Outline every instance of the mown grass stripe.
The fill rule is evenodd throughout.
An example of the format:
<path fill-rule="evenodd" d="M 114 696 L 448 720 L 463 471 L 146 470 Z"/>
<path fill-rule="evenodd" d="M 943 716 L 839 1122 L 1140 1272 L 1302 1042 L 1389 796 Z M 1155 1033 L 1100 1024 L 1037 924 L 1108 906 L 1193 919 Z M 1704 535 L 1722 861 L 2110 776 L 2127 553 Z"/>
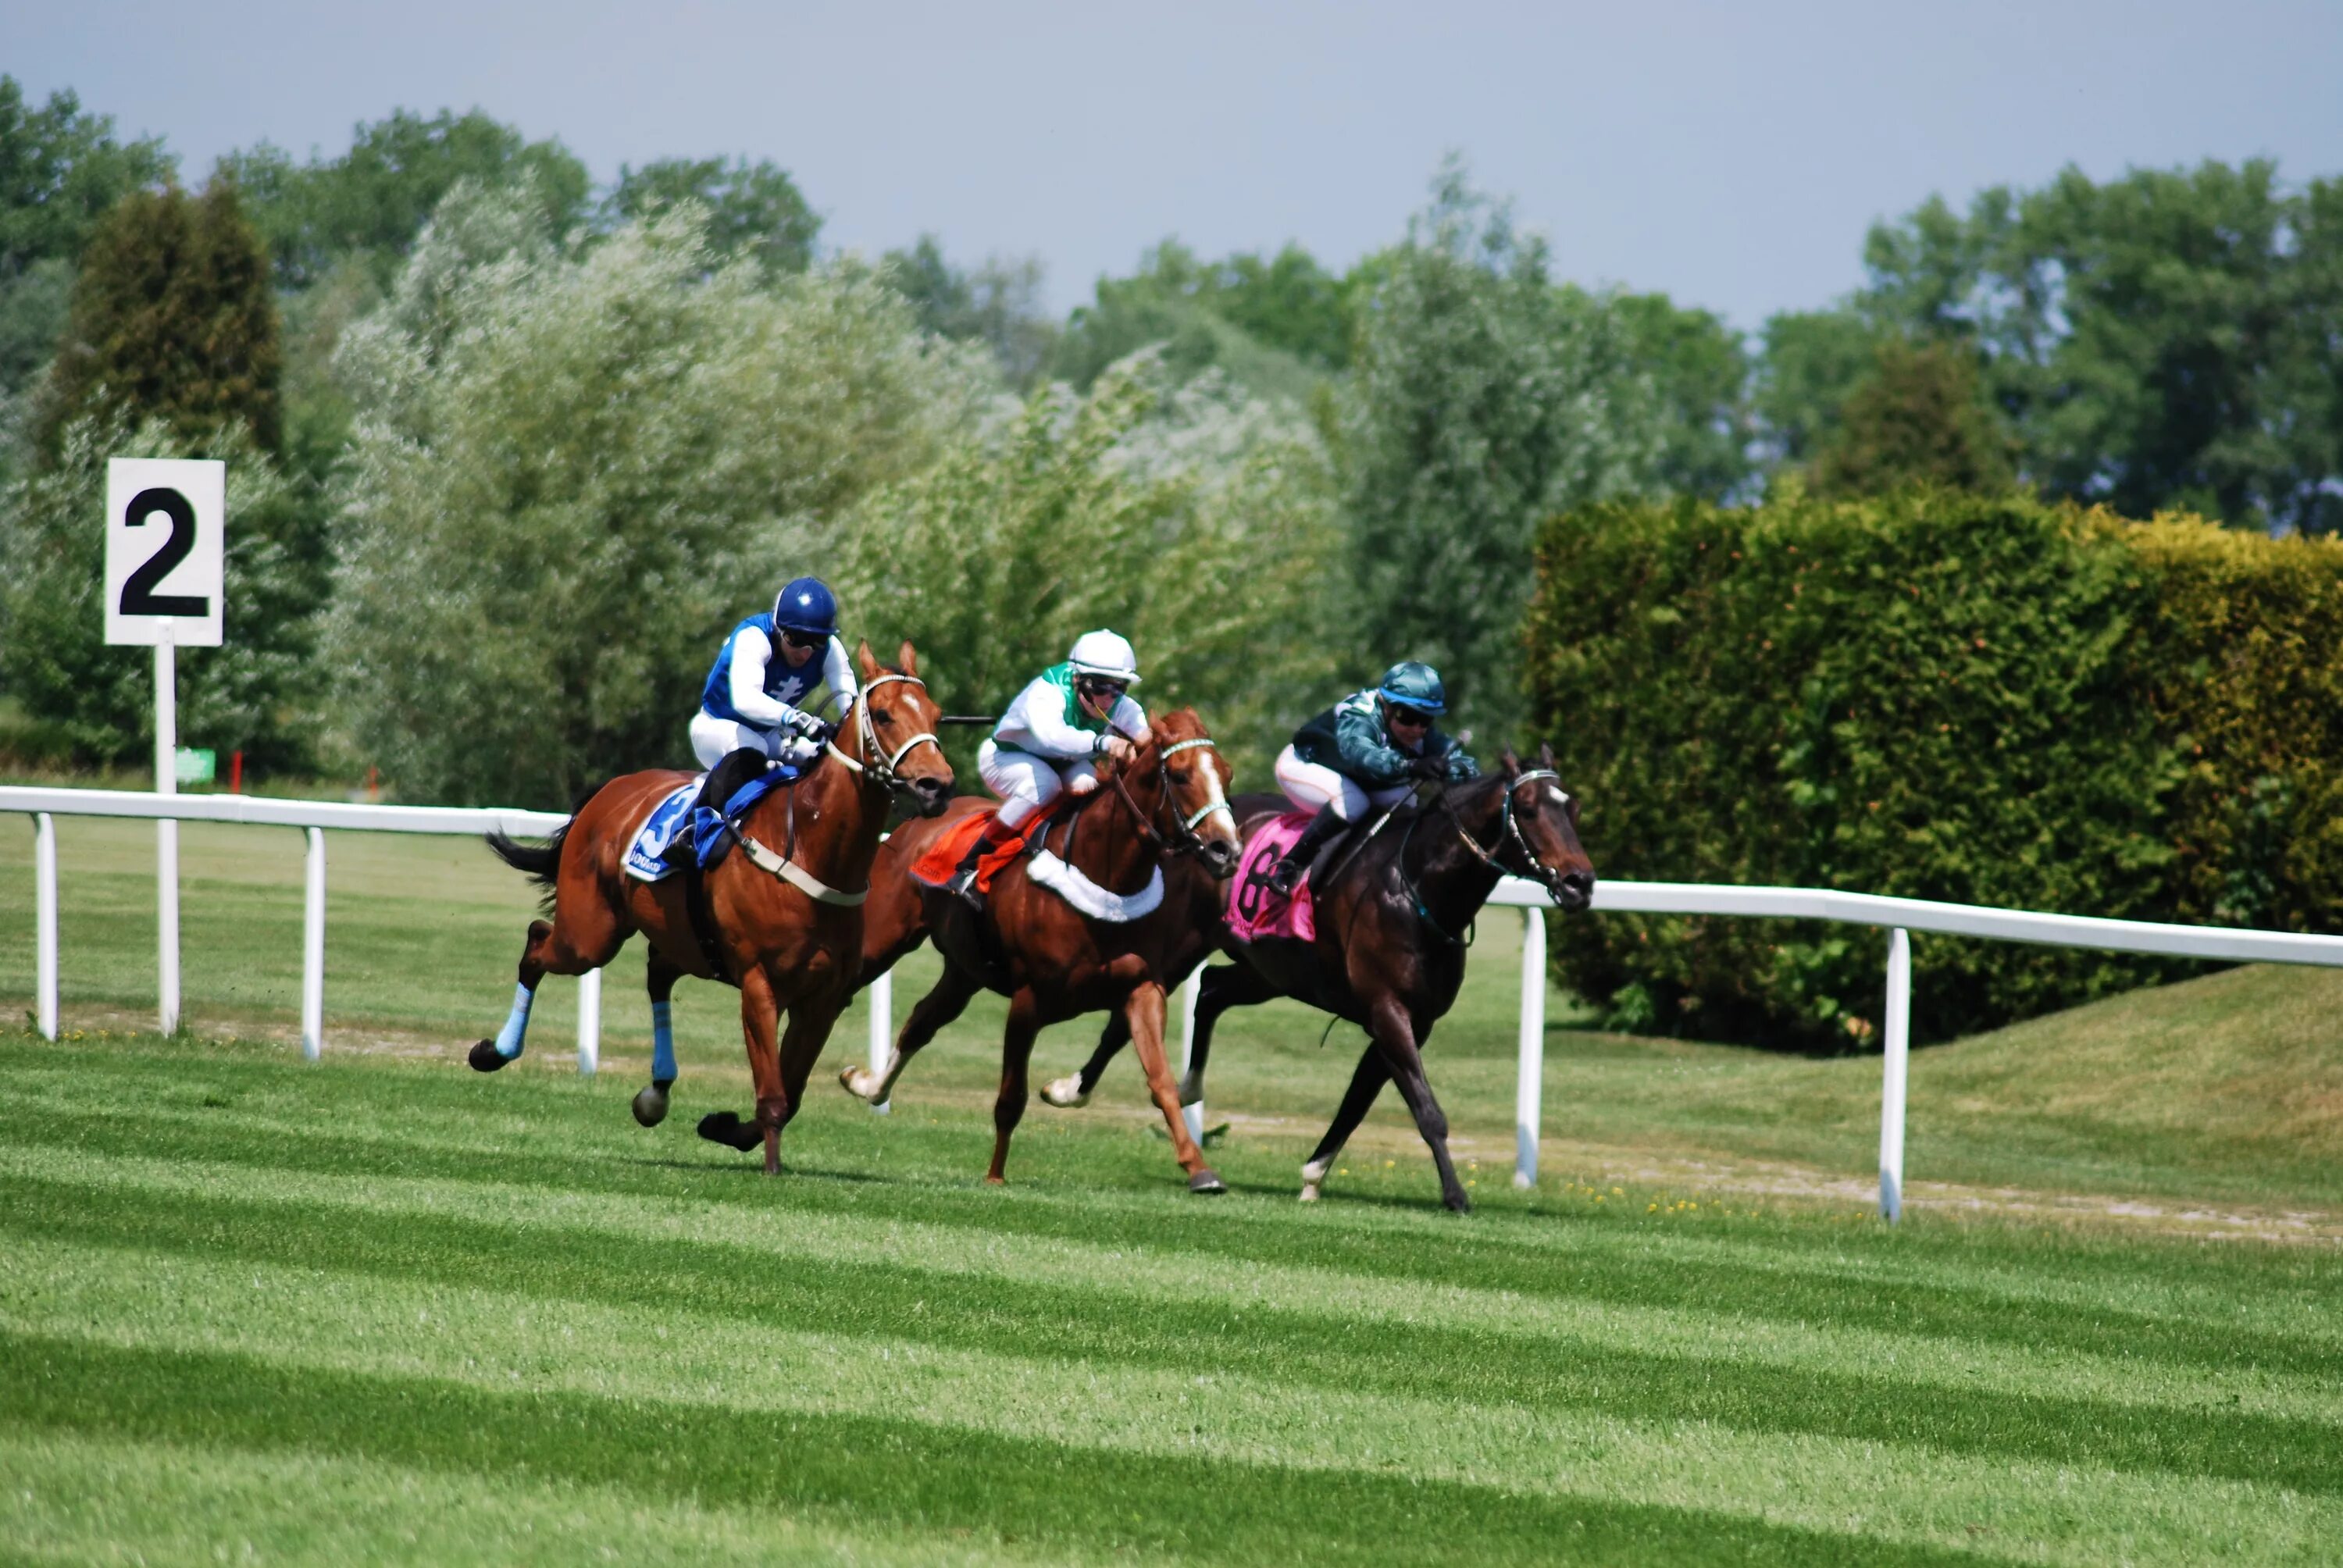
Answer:
<path fill-rule="evenodd" d="M 2343 1504 L 2241 1483 L 2123 1475 L 1835 1440 L 1737 1433 L 1708 1423 L 1645 1423 L 1597 1414 L 1284 1387 L 1262 1380 L 813 1333 L 683 1310 L 648 1320 L 639 1311 L 458 1284 L 354 1280 L 312 1269 L 25 1246 L 18 1272 L 35 1281 L 26 1307 L 0 1314 L 15 1332 L 145 1349 L 250 1355 L 287 1370 L 451 1380 L 487 1389 L 715 1405 L 748 1412 L 880 1417 L 1060 1444 L 1312 1469 L 1334 1469 L 1694 1508 L 1828 1533 L 1859 1513 L 1868 1537 L 1966 1545 L 1980 1528 L 2004 1545 L 2021 1539 L 2076 1560 L 2187 1561 L 2200 1548 L 2207 1520 L 2225 1521 L 2233 1544 L 2266 1557 L 2308 1556 L 2343 1532 Z"/>
<path fill-rule="evenodd" d="M 735 1243 L 639 1238 L 579 1225 L 516 1225 L 440 1211 L 382 1211 L 346 1201 L 277 1201 L 12 1179 L 0 1181 L 0 1223 L 11 1235 L 342 1269 L 384 1279 L 498 1280 L 532 1293 L 669 1311 L 700 1310 L 830 1333 L 885 1336 L 1014 1355 L 1042 1338 L 1055 1355 L 1110 1364 L 1219 1372 L 1324 1389 L 1366 1389 L 1399 1396 L 1607 1411 L 1654 1421 L 1712 1421 L 1740 1431 L 1911 1443 L 1946 1452 L 2022 1455 L 2054 1462 L 2265 1481 L 2316 1493 L 2343 1492 L 2343 1449 L 2331 1424 L 2217 1409 L 2192 1411 L 2117 1405 L 2051 1395 L 1917 1389 L 1890 1377 L 1674 1360 L 1624 1348 L 1578 1350 L 1423 1322 L 1373 1332 L 1310 1312 L 1262 1307 L 1242 1314 L 1163 1296 L 1123 1296 L 1095 1282 L 1041 1282 L 797 1253 L 781 1256 Z"/>
<path fill-rule="evenodd" d="M 877 1418 L 783 1414 L 561 1393 L 499 1393 L 438 1380 L 287 1369 L 248 1356 L 139 1350 L 7 1334 L 0 1350 L 21 1374 L 0 1387 L 0 1417 L 24 1425 L 263 1452 L 307 1451 L 450 1471 L 494 1485 L 498 1476 L 631 1489 L 656 1499 L 688 1496 L 704 1506 L 779 1508 L 827 1519 L 900 1522 L 920 1529 L 980 1528 L 1070 1552 L 1334 1563 L 1554 1562 L 1558 1556 L 1588 1563 L 1976 1563 L 1970 1553 L 1805 1532 L 1693 1510 L 1515 1493 L 1453 1483 L 1077 1448 Z"/>
<path fill-rule="evenodd" d="M 1263 1311 L 1324 1322 L 1324 1332 L 1412 1333 L 1423 1326 L 1534 1342 L 1546 1352 L 1603 1357 L 1625 1345 L 1644 1361 L 1692 1361 L 1835 1375 L 1851 1367 L 1902 1383 L 2024 1399 L 2048 1393 L 2071 1401 L 2195 1410 L 2234 1405 L 2233 1414 L 2343 1424 L 2343 1381 L 2262 1372 L 2214 1371 L 2126 1355 L 2067 1354 L 2047 1378 L 2040 1352 L 1933 1337 L 1789 1322 L 1773 1315 L 1745 1316 L 1724 1302 L 1701 1312 L 1560 1300 L 1353 1275 L 1309 1267 L 1262 1265 L 1227 1274 L 1201 1271 L 1182 1254 L 1052 1240 L 1004 1251 L 998 1234 L 969 1226 L 869 1222 L 819 1213 L 701 1213 L 627 1198 L 545 1192 L 491 1182 L 446 1183 L 385 1178 L 326 1181 L 226 1165 L 0 1152 L 0 1179 L 30 1167 L 43 1179 L 197 1197 L 231 1190 L 251 1199 L 429 1220 L 441 1215 L 528 1230 L 548 1225 L 680 1247 L 709 1243 L 819 1263 L 874 1265 L 912 1273 L 971 1274 L 1094 1293 L 1105 1313 L 1152 1312 L 1155 1297 L 1174 1299 L 1190 1312 L 1221 1309 L 1235 1323 Z M 925 1292 L 956 1289 L 949 1280 L 932 1280 Z"/>
<path fill-rule="evenodd" d="M 1001 1202 L 1001 1195 L 904 1181 L 830 1181 L 801 1175 L 779 1184 L 740 1181 L 739 1170 L 698 1153 L 674 1167 L 646 1162 L 630 1171 L 605 1160 L 506 1150 L 506 1158 L 382 1156 L 378 1149 L 314 1131 L 275 1131 L 246 1143 L 209 1129 L 156 1129 L 148 1118 L 40 1116 L 0 1111 L 0 1129 L 12 1141 L 196 1160 L 228 1152 L 250 1169 L 491 1179 L 514 1188 L 689 1199 L 759 1214 L 834 1212 L 862 1225 L 940 1220 L 1040 1239 L 1071 1238 L 1222 1258 L 1235 1264 L 1308 1263 L 1382 1279 L 1408 1279 L 1628 1306 L 1704 1311 L 1729 1301 L 1742 1316 L 2006 1346 L 2023 1354 L 2121 1342 L 2128 1357 L 2217 1369 L 2255 1369 L 2331 1375 L 2343 1370 L 2333 1312 L 2287 1312 L 2283 1288 L 2255 1294 L 2252 1312 L 2278 1316 L 2268 1327 L 2238 1319 L 2232 1304 L 2220 1332 L 2207 1332 L 2203 1320 L 2122 1309 L 2107 1300 L 2034 1299 L 1995 1285 L 1925 1283 L 1883 1279 L 1844 1256 L 1828 1271 L 1795 1273 L 1754 1247 L 1738 1257 L 1676 1237 L 1638 1238 L 1577 1224 L 1579 1250 L 1508 1245 L 1523 1230 L 1498 1240 L 1350 1232 L 1321 1217 L 1250 1224 L 1226 1205 L 1212 1215 L 1178 1212 L 1158 1201 L 1093 1213 L 1065 1202 Z M 2334 1275 L 2331 1259 L 2307 1266 L 2312 1282 Z"/>

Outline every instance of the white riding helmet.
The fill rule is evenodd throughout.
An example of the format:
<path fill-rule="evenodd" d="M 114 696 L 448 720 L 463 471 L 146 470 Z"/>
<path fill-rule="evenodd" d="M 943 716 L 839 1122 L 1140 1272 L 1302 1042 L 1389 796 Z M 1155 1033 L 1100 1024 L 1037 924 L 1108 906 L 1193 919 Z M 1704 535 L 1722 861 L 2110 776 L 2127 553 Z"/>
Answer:
<path fill-rule="evenodd" d="M 1108 628 L 1086 632 L 1074 641 L 1068 658 L 1074 674 L 1103 677 L 1132 684 L 1140 681 L 1134 650 L 1127 639 Z"/>

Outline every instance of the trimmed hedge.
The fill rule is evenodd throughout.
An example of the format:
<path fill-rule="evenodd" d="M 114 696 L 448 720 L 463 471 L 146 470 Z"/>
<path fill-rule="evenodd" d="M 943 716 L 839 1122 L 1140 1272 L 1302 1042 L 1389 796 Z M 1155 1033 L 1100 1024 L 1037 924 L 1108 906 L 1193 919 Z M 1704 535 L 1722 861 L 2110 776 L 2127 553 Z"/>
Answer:
<path fill-rule="evenodd" d="M 1924 492 L 1840 504 L 1795 497 L 1752 510 L 1629 502 L 1554 518 L 1541 537 L 1538 591 L 1525 628 L 1533 702 L 1584 805 L 1583 830 L 1600 873 L 1610 877 L 1815 886 L 2096 915 L 2326 929 L 2343 890 L 2343 679 L 2325 656 L 2343 631 L 2343 545 L 2248 538 L 2187 518 L 2144 525 L 2028 498 Z M 1856 1049 L 1875 1041 L 1885 936 L 1822 923 L 1607 916 L 1555 924 L 1556 970 L 1623 1027 L 1822 1049 Z M 2185 962 L 1916 935 L 1915 1036 L 1944 1039 L 2191 970 Z"/>

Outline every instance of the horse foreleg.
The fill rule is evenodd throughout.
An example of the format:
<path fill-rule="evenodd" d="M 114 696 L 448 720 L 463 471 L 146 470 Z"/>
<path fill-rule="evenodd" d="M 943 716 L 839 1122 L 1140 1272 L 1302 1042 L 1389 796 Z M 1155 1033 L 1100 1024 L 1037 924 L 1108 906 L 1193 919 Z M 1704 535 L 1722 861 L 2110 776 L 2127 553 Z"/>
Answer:
<path fill-rule="evenodd" d="M 1218 1020 L 1227 1010 L 1265 1002 L 1278 994 L 1275 988 L 1255 970 L 1243 964 L 1230 964 L 1204 970 L 1202 978 L 1190 1062 L 1179 1088 L 1182 1105 L 1200 1103 L 1203 1098 L 1203 1078 Z"/>
<path fill-rule="evenodd" d="M 806 1083 L 848 1000 L 849 989 L 840 986 L 818 996 L 801 996 L 789 1006 L 788 1022 L 779 1040 L 780 1075 L 787 1105 L 780 1120 L 784 1127 L 803 1105 Z"/>
<path fill-rule="evenodd" d="M 700 1136 L 746 1152 L 763 1143 L 767 1174 L 779 1174 L 778 1133 L 789 1112 L 778 1054 L 778 1003 L 770 978 L 762 967 L 751 968 L 741 979 L 741 1026 L 756 1096 L 755 1121 L 745 1123 L 735 1112 L 717 1112 L 702 1119 L 698 1130 Z"/>
<path fill-rule="evenodd" d="M 884 1072 L 873 1075 L 867 1067 L 850 1063 L 840 1070 L 839 1080 L 847 1091 L 873 1104 L 884 1104 L 890 1099 L 894 1087 L 911 1059 L 944 1027 L 958 1018 L 981 988 L 981 982 L 948 963 L 935 986 L 913 1009 L 899 1035 Z"/>
<path fill-rule="evenodd" d="M 646 977 L 653 1027 L 653 1054 L 650 1082 L 633 1098 L 632 1113 L 640 1125 L 652 1128 L 662 1121 L 669 1111 L 669 1089 L 679 1075 L 674 1052 L 671 1016 L 671 991 L 681 971 L 660 956 L 655 949 L 648 958 Z"/>
<path fill-rule="evenodd" d="M 1127 1020 L 1120 1010 L 1110 1013 L 1092 1054 L 1077 1072 L 1050 1081 L 1040 1092 L 1044 1102 L 1061 1108 L 1081 1108 L 1089 1102 L 1110 1060 L 1131 1040 Z"/>
<path fill-rule="evenodd" d="M 1177 1161 L 1188 1175 L 1190 1191 L 1203 1194 L 1224 1193 L 1226 1186 L 1205 1161 L 1200 1148 L 1190 1136 L 1164 1045 L 1166 995 L 1163 986 L 1151 980 L 1135 986 L 1123 1007 L 1136 1054 L 1149 1082 L 1151 1095 L 1166 1120 Z"/>
<path fill-rule="evenodd" d="M 996 1144 L 985 1181 L 998 1185 L 1005 1181 L 1005 1161 L 1011 1140 L 1025 1109 L 1029 1060 L 1040 1029 L 1038 1005 L 1031 988 L 1019 990 L 1011 998 L 1004 1035 L 1002 1073 L 995 1106 Z"/>
<path fill-rule="evenodd" d="M 1449 1125 L 1431 1089 L 1420 1052 L 1417 1032 L 1408 1010 L 1394 998 L 1387 995 L 1377 1001 L 1371 1011 L 1371 1032 L 1393 1080 L 1408 1106 L 1419 1131 L 1433 1155 L 1446 1207 L 1460 1213 L 1469 1211 L 1471 1201 L 1458 1178 L 1447 1145 Z"/>
<path fill-rule="evenodd" d="M 1323 1183 L 1342 1149 L 1362 1121 L 1390 1077 L 1389 1067 L 1380 1049 L 1371 1042 L 1362 1056 L 1334 1118 L 1302 1172 L 1303 1184 L 1300 1196 L 1302 1201 L 1317 1201 Z"/>

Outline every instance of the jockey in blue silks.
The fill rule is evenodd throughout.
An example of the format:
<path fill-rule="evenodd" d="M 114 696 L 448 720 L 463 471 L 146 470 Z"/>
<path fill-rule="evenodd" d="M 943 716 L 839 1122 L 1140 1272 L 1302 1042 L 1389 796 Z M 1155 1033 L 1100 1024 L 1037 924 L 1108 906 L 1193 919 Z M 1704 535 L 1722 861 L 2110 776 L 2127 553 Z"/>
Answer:
<path fill-rule="evenodd" d="M 770 611 L 744 618 L 731 630 L 704 684 L 700 709 L 689 725 L 691 746 L 700 767 L 712 769 L 726 755 L 743 748 L 761 749 L 771 759 L 803 764 L 817 754 L 831 730 L 805 700 L 817 687 L 826 686 L 843 710 L 859 690 L 848 655 L 837 634 L 837 603 L 831 589 L 816 578 L 791 580 L 779 592 Z"/>
<path fill-rule="evenodd" d="M 1332 836 L 1373 810 L 1387 810 L 1403 799 L 1419 780 L 1462 780 L 1478 776 L 1476 762 L 1435 726 L 1434 716 L 1445 710 L 1444 686 L 1436 669 L 1417 661 L 1404 661 L 1387 669 L 1377 687 L 1354 693 L 1304 723 L 1275 761 L 1275 778 L 1292 803 L 1317 813 L 1272 875 L 1272 888 L 1291 896 L 1319 850 Z"/>

